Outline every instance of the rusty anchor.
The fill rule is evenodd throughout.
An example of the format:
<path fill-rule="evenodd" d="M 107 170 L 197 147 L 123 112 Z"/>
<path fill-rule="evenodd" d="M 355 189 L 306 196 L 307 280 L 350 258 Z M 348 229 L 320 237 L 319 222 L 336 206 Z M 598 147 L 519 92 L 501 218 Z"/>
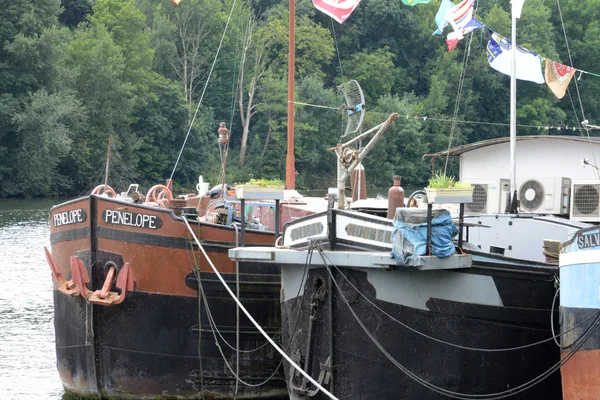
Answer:
<path fill-rule="evenodd" d="M 101 289 L 92 292 L 86 286 L 90 281 L 87 270 L 81 259 L 76 256 L 71 256 L 71 272 L 73 280 L 80 289 L 79 294 L 90 303 L 95 304 L 109 306 L 117 305 L 121 303 L 125 300 L 127 291 L 134 292 L 134 275 L 129 263 L 126 263 L 117 276 L 116 287 L 121 290 L 121 294 L 109 290 L 116 271 L 116 267 L 112 262 L 104 283 Z"/>

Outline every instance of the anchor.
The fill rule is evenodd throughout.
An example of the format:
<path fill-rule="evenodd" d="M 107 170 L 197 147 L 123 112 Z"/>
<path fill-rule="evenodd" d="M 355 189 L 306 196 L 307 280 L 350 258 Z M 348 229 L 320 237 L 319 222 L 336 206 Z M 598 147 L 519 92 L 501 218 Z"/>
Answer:
<path fill-rule="evenodd" d="M 111 262 L 106 265 L 111 267 L 108 272 L 104 283 L 101 289 L 92 292 L 86 286 L 90 281 L 88 273 L 81 259 L 76 256 L 71 256 L 71 271 L 73 282 L 75 282 L 80 289 L 79 294 L 90 303 L 95 304 L 109 306 L 117 305 L 121 303 L 125 300 L 127 291 L 134 292 L 134 275 L 129 263 L 126 263 L 119 273 L 117 278 L 116 287 L 121 290 L 121 294 L 115 292 L 111 292 L 110 290 L 117 266 Z"/>
<path fill-rule="evenodd" d="M 80 293 L 78 287 L 72 280 L 66 281 L 61 272 L 56 262 L 51 254 L 46 247 L 44 247 L 46 258 L 52 272 L 53 280 L 56 284 L 59 291 L 67 295 L 72 296 L 76 296 Z"/>

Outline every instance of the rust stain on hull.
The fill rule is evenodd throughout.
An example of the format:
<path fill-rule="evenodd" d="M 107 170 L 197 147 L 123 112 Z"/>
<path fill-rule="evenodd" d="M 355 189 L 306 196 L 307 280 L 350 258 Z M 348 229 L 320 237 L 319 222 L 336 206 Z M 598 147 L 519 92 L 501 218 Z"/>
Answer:
<path fill-rule="evenodd" d="M 600 400 L 600 349 L 592 349 L 590 350 L 583 350 L 577 351 L 573 357 L 564 365 L 561 368 L 561 374 L 563 393 L 563 400 Z M 563 352 L 560 356 L 564 357 L 567 353 Z"/>

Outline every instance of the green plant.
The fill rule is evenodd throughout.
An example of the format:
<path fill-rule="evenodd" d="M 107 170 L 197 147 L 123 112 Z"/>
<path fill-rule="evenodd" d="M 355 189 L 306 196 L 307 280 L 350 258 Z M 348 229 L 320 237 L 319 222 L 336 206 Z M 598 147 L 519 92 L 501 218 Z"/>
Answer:
<path fill-rule="evenodd" d="M 427 188 L 449 188 L 454 187 L 455 182 L 455 178 L 452 176 L 447 176 L 443 173 L 439 172 L 434 172 L 431 178 L 429 178 L 428 184 Z"/>
<path fill-rule="evenodd" d="M 469 182 L 465 181 L 459 181 L 455 183 L 453 187 L 458 188 L 463 188 L 468 189 L 472 187 L 472 186 Z"/>
<path fill-rule="evenodd" d="M 272 180 L 262 178 L 260 179 L 253 179 L 255 178 L 249 180 L 246 184 L 250 185 L 254 185 L 263 187 L 272 186 L 284 186 L 285 184 L 282 180 L 278 179 L 270 179 Z"/>

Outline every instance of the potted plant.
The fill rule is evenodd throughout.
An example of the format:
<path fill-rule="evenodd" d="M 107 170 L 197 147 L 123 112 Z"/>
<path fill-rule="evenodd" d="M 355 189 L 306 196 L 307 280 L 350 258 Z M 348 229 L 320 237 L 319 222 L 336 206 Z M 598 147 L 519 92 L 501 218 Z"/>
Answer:
<path fill-rule="evenodd" d="M 260 200 L 282 200 L 284 196 L 284 182 L 277 179 L 273 180 L 263 179 L 252 179 L 246 183 L 237 185 L 235 185 L 237 199 Z"/>
<path fill-rule="evenodd" d="M 461 181 L 455 182 L 454 176 L 447 176 L 443 173 L 439 172 L 435 172 L 429 180 L 428 185 L 425 189 L 427 196 L 428 202 L 433 203 L 469 203 L 473 201 L 473 187 L 467 182 Z"/>

